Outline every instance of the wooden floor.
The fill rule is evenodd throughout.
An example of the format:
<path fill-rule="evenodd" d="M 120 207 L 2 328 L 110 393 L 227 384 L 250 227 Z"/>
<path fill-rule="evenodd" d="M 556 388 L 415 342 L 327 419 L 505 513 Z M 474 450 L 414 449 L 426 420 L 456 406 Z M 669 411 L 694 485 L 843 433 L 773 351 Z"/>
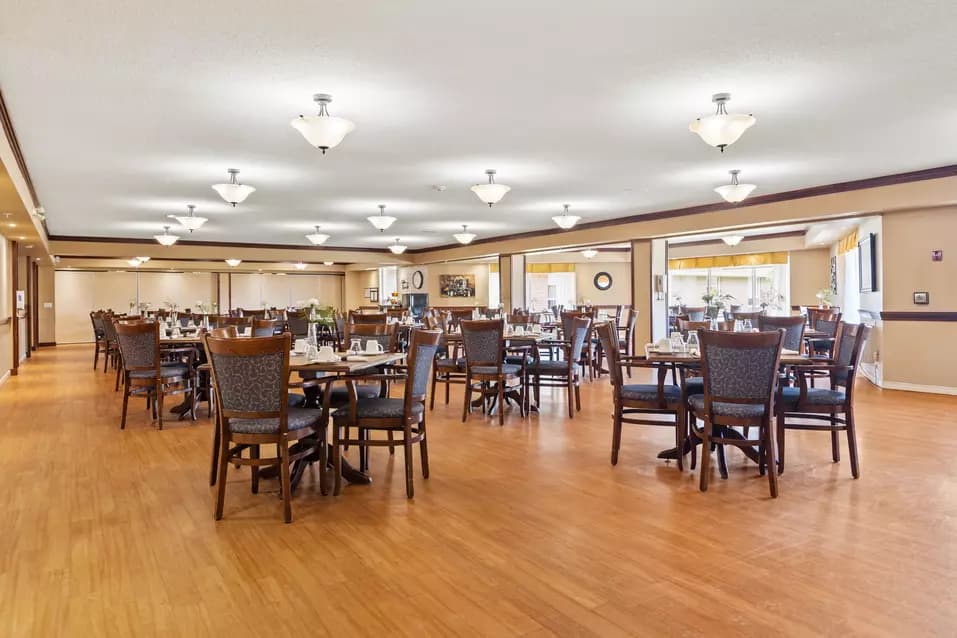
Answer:
<path fill-rule="evenodd" d="M 224 521 L 213 521 L 213 493 L 207 485 L 211 424 L 171 423 L 162 433 L 150 425 L 142 401 L 136 402 L 126 431 L 119 431 L 120 394 L 113 394 L 112 376 L 91 370 L 91 347 L 74 346 L 43 349 L 0 389 L 0 461 L 6 477 L 0 499 L 0 636 L 148 636 L 563 635 L 850 635 L 873 636 L 952 635 L 957 631 L 957 463 L 957 398 L 882 391 L 862 382 L 857 400 L 863 478 L 851 480 L 847 461 L 833 465 L 826 433 L 789 434 L 787 467 L 777 501 L 768 498 L 766 481 L 734 451 L 729 481 L 714 480 L 708 494 L 698 493 L 696 475 L 655 459 L 655 452 L 671 444 L 669 429 L 626 428 L 620 464 L 610 466 L 610 390 L 605 381 L 584 385 L 582 415 L 568 420 L 561 391 L 544 391 L 545 412 L 526 421 L 510 415 L 503 428 L 477 414 L 461 425 L 459 392 L 451 405 L 436 408 L 431 423 L 432 478 L 425 482 L 416 468 L 416 500 L 405 499 L 402 468 L 383 450 L 372 451 L 373 486 L 348 486 L 339 498 L 320 496 L 316 478 L 307 474 L 294 499 L 295 523 L 283 525 L 275 480 L 252 496 L 246 470 L 230 471 Z"/>

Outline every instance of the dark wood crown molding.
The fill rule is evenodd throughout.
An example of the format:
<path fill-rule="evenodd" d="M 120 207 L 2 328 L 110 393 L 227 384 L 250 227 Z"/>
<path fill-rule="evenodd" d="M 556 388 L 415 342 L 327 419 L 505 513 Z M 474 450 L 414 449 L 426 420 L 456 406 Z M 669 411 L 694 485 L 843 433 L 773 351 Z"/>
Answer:
<path fill-rule="evenodd" d="M 943 312 L 939 311 L 935 312 L 921 311 L 882 311 L 880 314 L 882 321 L 898 321 L 921 322 L 957 322 L 957 312 Z"/>
<path fill-rule="evenodd" d="M 392 255 L 388 249 L 383 249 L 363 247 L 347 247 L 277 244 L 227 242 L 192 240 L 180 240 L 174 245 L 179 246 L 204 247 L 219 247 L 249 249 L 265 249 L 306 250 L 320 252 L 360 252 Z M 55 235 L 51 235 L 47 238 L 51 241 L 94 243 L 127 243 L 141 245 L 159 245 L 156 241 L 150 238 L 131 238 Z"/>

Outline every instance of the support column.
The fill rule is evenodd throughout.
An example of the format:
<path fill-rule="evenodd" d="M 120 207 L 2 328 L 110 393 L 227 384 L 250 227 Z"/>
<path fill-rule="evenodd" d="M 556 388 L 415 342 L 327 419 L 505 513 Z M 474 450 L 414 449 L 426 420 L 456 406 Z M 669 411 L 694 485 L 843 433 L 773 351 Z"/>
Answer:
<path fill-rule="evenodd" d="M 632 304 L 638 312 L 635 330 L 635 340 L 636 352 L 643 351 L 642 346 L 652 340 L 653 297 L 652 240 L 633 240 L 632 245 Z"/>

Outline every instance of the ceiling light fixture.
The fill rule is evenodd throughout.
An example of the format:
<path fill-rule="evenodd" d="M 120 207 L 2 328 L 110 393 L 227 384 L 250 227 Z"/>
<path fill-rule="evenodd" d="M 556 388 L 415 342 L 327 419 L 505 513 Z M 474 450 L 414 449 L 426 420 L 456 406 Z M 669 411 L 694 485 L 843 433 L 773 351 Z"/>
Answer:
<path fill-rule="evenodd" d="M 332 261 L 325 261 L 324 260 L 323 265 L 327 266 L 331 266 L 335 263 Z"/>
<path fill-rule="evenodd" d="M 583 250 L 581 254 L 587 259 L 591 259 L 597 256 L 598 255 L 598 251 L 594 249 L 585 249 L 587 250 Z"/>
<path fill-rule="evenodd" d="M 725 200 L 730 203 L 738 203 L 744 200 L 757 186 L 753 184 L 739 184 L 738 177 L 740 170 L 730 170 L 731 182 L 730 184 L 720 186 L 714 189 Z"/>
<path fill-rule="evenodd" d="M 745 238 L 740 235 L 730 235 L 722 237 L 723 242 L 729 246 L 736 246 Z"/>
<path fill-rule="evenodd" d="M 300 261 L 295 264 L 295 268 L 298 270 L 304 270 L 307 268 L 307 264 L 304 263 Z"/>
<path fill-rule="evenodd" d="M 312 244 L 317 245 L 321 245 L 327 241 L 331 236 L 320 232 L 320 226 L 316 224 L 315 229 L 315 233 L 310 234 L 306 235 L 307 240 L 309 240 Z"/>
<path fill-rule="evenodd" d="M 756 120 L 751 114 L 727 114 L 726 105 L 731 99 L 730 93 L 717 93 L 712 96 L 712 102 L 717 105 L 715 114 L 696 119 L 689 126 L 690 131 L 699 135 L 703 141 L 710 145 L 718 148 L 723 152 L 725 147 L 737 141 L 746 130 L 755 124 Z"/>
<path fill-rule="evenodd" d="M 169 215 L 168 217 L 176 220 L 191 233 L 202 226 L 209 220 L 206 218 L 194 216 L 195 206 L 191 204 L 187 206 L 187 215 L 183 216 Z"/>
<path fill-rule="evenodd" d="M 176 235 L 169 233 L 170 226 L 164 226 L 164 230 L 163 234 L 155 235 L 154 238 L 157 242 L 164 246 L 170 246 L 174 244 L 178 241 L 179 237 Z"/>
<path fill-rule="evenodd" d="M 462 226 L 463 232 L 454 234 L 453 237 L 461 244 L 465 245 L 469 244 L 476 238 L 476 234 L 468 232 L 467 225 L 463 224 Z"/>
<path fill-rule="evenodd" d="M 392 224 L 398 220 L 394 217 L 384 215 L 384 211 L 387 206 L 383 204 L 378 204 L 379 212 L 379 216 L 374 215 L 367 218 L 368 220 L 374 227 L 382 232 L 392 226 Z"/>
<path fill-rule="evenodd" d="M 225 263 L 229 266 L 231 267 L 235 267 L 241 264 L 243 260 L 234 258 L 229 258 L 231 259 L 225 259 Z"/>
<path fill-rule="evenodd" d="M 141 263 L 139 259 L 134 257 L 128 260 L 127 261 L 128 264 L 133 267 L 138 267 Z"/>
<path fill-rule="evenodd" d="M 239 203 L 241 203 L 251 194 L 257 190 L 253 187 L 239 183 L 237 177 L 240 171 L 236 169 L 231 168 L 227 170 L 229 177 L 229 182 L 212 185 L 212 189 L 216 191 L 223 199 L 234 207 Z"/>
<path fill-rule="evenodd" d="M 570 207 L 568 204 L 563 204 L 563 213 L 560 215 L 553 216 L 552 219 L 560 228 L 567 230 L 572 228 L 580 221 L 581 217 L 572 215 L 567 215 Z"/>
<path fill-rule="evenodd" d="M 336 146 L 355 128 L 355 124 L 347 119 L 331 116 L 328 112 L 328 105 L 332 100 L 332 95 L 321 93 L 313 96 L 314 101 L 319 105 L 319 113 L 315 116 L 305 116 L 301 115 L 290 122 L 291 126 L 300 132 L 311 145 L 317 147 L 325 154 L 327 150 Z"/>
<path fill-rule="evenodd" d="M 488 177 L 488 183 L 474 185 L 469 189 L 476 194 L 480 200 L 486 203 L 491 207 L 502 199 L 511 189 L 508 185 L 499 184 L 494 181 L 494 177 L 497 172 L 493 169 L 487 169 L 485 172 Z"/>
<path fill-rule="evenodd" d="M 149 261 L 151 258 L 147 256 L 139 256 L 135 258 L 141 262 L 141 263 L 145 263 Z"/>
<path fill-rule="evenodd" d="M 389 250 L 394 254 L 403 254 L 407 250 L 407 246 L 399 243 L 399 238 L 395 238 L 395 243 L 389 246 Z"/>

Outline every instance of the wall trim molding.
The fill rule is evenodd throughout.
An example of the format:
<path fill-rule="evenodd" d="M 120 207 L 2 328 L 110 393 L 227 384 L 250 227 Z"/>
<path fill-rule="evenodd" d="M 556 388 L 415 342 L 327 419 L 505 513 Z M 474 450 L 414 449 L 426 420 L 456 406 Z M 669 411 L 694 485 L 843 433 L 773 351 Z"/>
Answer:
<path fill-rule="evenodd" d="M 202 247 L 251 248 L 315 251 L 320 252 L 360 252 L 392 255 L 390 250 L 376 248 L 360 247 L 321 246 L 298 244 L 279 244 L 209 241 L 184 239 L 177 242 L 175 246 Z M 49 241 L 89 243 L 105 243 L 110 244 L 123 243 L 159 246 L 155 240 L 139 237 L 131 238 L 60 235 L 48 235 Z"/>
<path fill-rule="evenodd" d="M 888 381 L 884 381 L 882 385 L 883 389 L 904 391 L 924 393 L 950 395 L 957 395 L 957 387 L 916 384 L 902 382 Z"/>
<path fill-rule="evenodd" d="M 38 347 L 54 347 L 58 344 L 54 341 L 52 342 L 40 342 L 38 343 Z"/>
<path fill-rule="evenodd" d="M 882 311 L 880 314 L 882 321 L 901 321 L 924 322 L 957 322 L 957 312 L 943 312 L 939 311 L 935 312 L 921 311 Z"/>

